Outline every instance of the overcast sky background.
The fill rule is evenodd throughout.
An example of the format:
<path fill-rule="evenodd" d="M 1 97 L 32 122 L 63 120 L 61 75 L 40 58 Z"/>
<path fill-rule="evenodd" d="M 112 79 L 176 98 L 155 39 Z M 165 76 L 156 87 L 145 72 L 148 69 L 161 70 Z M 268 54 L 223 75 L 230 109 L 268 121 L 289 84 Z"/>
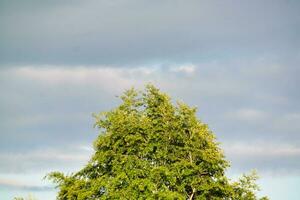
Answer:
<path fill-rule="evenodd" d="M 299 200 L 300 172 L 300 79 L 300 2 L 296 0 L 252 0 L 246 1 L 224 0 L 162 0 L 89 0 L 85 1 L 73 0 L 29 0 L 25 1 L 9 0 L 0 0 L 0 193 L 0 200 L 8 200 L 15 196 L 32 194 L 40 200 L 55 200 L 55 192 L 49 182 L 42 180 L 43 176 L 48 172 L 56 170 L 67 172 L 77 170 L 85 164 L 93 152 L 91 145 L 99 132 L 93 127 L 92 113 L 109 110 L 121 103 L 116 96 L 132 86 L 142 89 L 145 84 L 151 82 L 176 99 L 182 100 L 190 105 L 198 107 L 198 115 L 201 120 L 208 124 L 216 135 L 232 165 L 228 173 L 233 178 L 254 168 L 258 170 L 260 176 L 261 194 L 268 196 L 275 200 Z"/>

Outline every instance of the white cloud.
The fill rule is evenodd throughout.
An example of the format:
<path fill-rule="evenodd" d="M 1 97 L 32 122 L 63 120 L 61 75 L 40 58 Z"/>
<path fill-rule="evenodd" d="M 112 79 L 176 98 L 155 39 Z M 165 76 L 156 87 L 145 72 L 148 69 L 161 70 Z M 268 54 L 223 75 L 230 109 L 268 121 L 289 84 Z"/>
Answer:
<path fill-rule="evenodd" d="M 170 65 L 163 70 L 162 64 L 155 64 L 157 65 L 132 67 L 131 68 L 125 67 L 103 66 L 95 66 L 91 67 L 79 66 L 74 67 L 50 65 L 42 66 L 25 66 L 9 69 L 2 69 L 2 77 L 15 77 L 20 80 L 28 82 L 32 82 L 36 85 L 41 85 L 55 87 L 64 87 L 69 86 L 91 88 L 100 88 L 107 92 L 115 94 L 121 93 L 123 90 L 134 86 L 139 89 L 149 82 L 159 86 L 164 86 L 164 88 L 173 88 L 177 86 L 176 82 L 182 80 L 182 77 L 173 77 L 169 72 L 183 73 L 189 75 L 193 74 L 196 69 L 194 65 L 183 65 L 178 67 L 173 65 Z M 164 78 L 168 75 L 168 79 Z M 174 79 L 174 82 L 169 80 Z"/>
<path fill-rule="evenodd" d="M 170 71 L 174 72 L 187 74 L 191 75 L 191 74 L 195 73 L 196 69 L 196 66 L 192 64 L 189 64 L 185 65 L 181 65 L 177 67 L 174 67 L 170 68 Z"/>
<path fill-rule="evenodd" d="M 20 76 L 26 78 L 40 81 L 50 83 L 81 83 L 85 82 L 86 83 L 103 83 L 101 84 L 113 82 L 116 84 L 127 84 L 126 80 L 121 78 L 122 69 L 105 67 L 90 68 L 80 67 L 71 68 L 67 68 L 63 66 L 50 66 L 46 67 L 23 67 L 15 69 L 15 73 Z"/>
<path fill-rule="evenodd" d="M 66 170 L 64 169 L 76 168 L 82 165 L 86 164 L 91 157 L 93 153 L 92 151 L 88 151 L 80 147 L 72 148 L 66 146 L 65 149 L 41 149 L 33 150 L 25 152 L 16 152 L 6 153 L 4 152 L 0 153 L 1 166 L 0 167 L 0 172 L 15 173 L 21 173 L 25 172 L 27 173 L 32 171 L 39 172 L 47 170 L 53 171 L 53 169 Z"/>
<path fill-rule="evenodd" d="M 29 82 L 35 82 L 37 86 L 39 84 L 54 87 L 67 87 L 69 86 L 77 88 L 97 88 L 109 93 L 116 94 L 121 93 L 125 89 L 127 89 L 135 85 L 144 85 L 147 79 L 157 71 L 156 69 L 143 67 L 129 68 L 118 68 L 106 66 L 98 66 L 87 68 L 83 66 L 79 66 L 71 68 L 64 66 L 45 66 L 41 67 L 33 66 L 18 67 L 20 68 L 9 69 L 5 71 L 6 76 L 12 77 L 16 77 L 21 80 Z"/>
<path fill-rule="evenodd" d="M 132 75 L 138 75 L 147 76 L 152 75 L 158 72 L 159 72 L 160 68 L 160 66 L 158 65 L 152 65 L 154 66 L 146 67 L 137 67 L 129 68 L 121 70 L 124 74 L 124 72 L 127 73 L 128 73 Z"/>
<path fill-rule="evenodd" d="M 86 145 L 82 145 L 78 147 L 80 148 L 78 149 L 83 150 L 89 152 L 94 152 L 94 149 L 90 146 Z"/>
<path fill-rule="evenodd" d="M 268 113 L 264 112 L 264 111 L 251 108 L 243 108 L 236 111 L 230 112 L 226 114 L 226 117 L 228 117 L 232 119 L 247 121 L 254 122 L 252 121 L 256 122 L 262 120 L 264 120 L 268 118 Z"/>
<path fill-rule="evenodd" d="M 300 148 L 295 146 L 285 144 L 287 145 L 268 143 L 259 142 L 257 143 L 242 143 L 228 144 L 223 146 L 226 154 L 233 156 L 250 157 L 248 156 L 255 157 L 263 157 L 267 158 L 272 157 L 291 157 L 297 156 L 295 157 L 300 157 Z"/>
<path fill-rule="evenodd" d="M 53 190 L 53 187 L 48 186 L 44 185 L 44 186 L 39 183 L 39 185 L 35 185 L 22 182 L 15 179 L 1 179 L 0 177 L 0 187 L 4 188 L 13 189 L 27 190 L 38 191 L 49 190 Z"/>
<path fill-rule="evenodd" d="M 67 152 L 55 150 L 54 149 L 52 150 L 45 150 L 33 151 L 26 153 L 9 153 L 3 154 L 5 153 L 0 154 L 1 161 L 2 160 L 11 161 L 15 160 L 32 161 L 49 161 L 53 160 L 66 162 L 73 161 L 87 161 L 90 155 L 85 152 L 77 153 L 79 152 Z"/>
<path fill-rule="evenodd" d="M 6 73 L 6 76 L 18 76 L 18 77 L 49 84 L 97 84 L 102 85 L 106 87 L 114 86 L 119 87 L 126 88 L 130 87 L 144 78 L 161 72 L 160 66 L 143 67 L 121 68 L 116 67 L 112 66 L 98 66 L 90 67 L 80 66 L 72 67 L 64 66 L 48 65 L 46 66 L 26 66 L 10 69 L 2 70 L 2 72 Z M 186 68 L 188 69 L 182 69 L 188 71 L 193 69 Z"/>

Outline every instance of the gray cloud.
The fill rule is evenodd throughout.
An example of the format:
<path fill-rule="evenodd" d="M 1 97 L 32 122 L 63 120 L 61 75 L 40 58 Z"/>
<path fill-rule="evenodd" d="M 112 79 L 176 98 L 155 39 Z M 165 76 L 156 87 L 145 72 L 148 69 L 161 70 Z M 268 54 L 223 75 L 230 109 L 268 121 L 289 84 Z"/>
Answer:
<path fill-rule="evenodd" d="M 53 187 L 51 186 L 34 186 L 22 185 L 18 185 L 10 184 L 0 183 L 0 187 L 1 189 L 16 190 L 21 190 L 33 192 L 40 191 L 53 191 Z"/>
<path fill-rule="evenodd" d="M 45 173 L 43 176 L 52 171 L 58 170 L 61 171 L 69 171 L 74 170 L 79 168 L 87 163 L 91 156 L 93 152 L 92 147 L 88 146 L 83 146 L 74 147 L 74 144 L 71 145 L 65 144 L 65 149 L 60 145 L 50 148 L 45 147 L 38 149 L 32 149 L 26 152 L 22 151 L 9 153 L 0 153 L 1 162 L 0 173 L 17 174 L 24 174 L 37 172 L 41 173 L 41 172 Z M 87 147 L 91 147 L 91 150 L 87 150 Z M 1 184 L 1 178 L 0 180 L 0 186 Z"/>
<path fill-rule="evenodd" d="M 55 64 L 78 65 L 108 64 L 118 66 L 134 65 L 144 63 L 154 63 L 158 61 L 175 62 L 198 62 L 203 60 L 224 59 L 237 56 L 242 57 L 253 57 L 261 55 L 287 57 L 299 57 L 299 30 L 300 18 L 298 12 L 300 6 L 298 1 L 291 0 L 287 1 L 278 0 L 274 1 L 249 1 L 245 2 L 227 1 L 165 1 L 161 2 L 155 1 L 98 1 L 94 0 L 88 1 L 46 1 L 42 3 L 38 1 L 25 2 L 3 0 L 1 4 L 0 35 L 0 59 L 3 66 L 11 64 Z"/>
<path fill-rule="evenodd" d="M 283 143 L 276 143 L 268 141 L 262 141 L 256 142 L 250 141 L 246 141 L 235 143 L 236 142 L 227 143 L 223 146 L 225 153 L 233 166 L 232 171 L 241 173 L 242 172 L 249 171 L 252 169 L 257 169 L 261 173 L 276 175 L 299 175 L 300 164 L 299 160 L 300 156 L 300 150 L 299 146 L 294 146 L 289 144 Z"/>
<path fill-rule="evenodd" d="M 299 83 L 300 42 L 299 40 L 300 28 L 299 2 L 295 0 L 237 1 L 230 0 L 220 1 L 195 0 L 185 1 L 134 1 L 122 0 L 110 1 L 104 0 L 76 1 L 0 0 L 0 137 L 0 189 L 15 191 L 41 191 L 34 186 L 41 180 L 37 179 L 31 184 L 17 186 L 2 182 L 3 178 L 14 181 L 26 176 L 33 180 L 30 173 L 44 174 L 50 171 L 57 170 L 68 172 L 79 169 L 88 159 L 91 153 L 90 147 L 98 131 L 92 128 L 94 122 L 91 116 L 93 112 L 108 110 L 121 102 L 115 97 L 131 86 L 142 88 L 145 83 L 152 82 L 173 97 L 199 107 L 198 115 L 215 132 L 225 151 L 226 156 L 232 163 L 231 170 L 235 172 L 247 171 L 254 167 L 265 174 L 280 175 L 290 175 L 299 179 L 300 103 Z M 280 198 L 275 192 L 272 198 Z M 47 199 L 46 194 L 40 199 Z"/>
<path fill-rule="evenodd" d="M 295 165 L 295 159 L 300 158 L 298 154 L 286 155 L 284 164 L 278 165 L 282 160 L 282 155 L 266 154 L 248 156 L 247 147 L 243 142 L 247 141 L 253 144 L 258 144 L 257 148 L 267 145 L 272 147 L 283 146 L 283 152 L 290 148 L 299 146 L 299 134 L 300 128 L 298 124 L 300 113 L 298 102 L 297 88 L 293 86 L 300 82 L 295 75 L 298 69 L 284 64 L 262 59 L 252 61 L 238 61 L 234 60 L 227 63 L 211 62 L 205 63 L 177 65 L 169 65 L 165 64 L 145 67 L 125 68 L 106 67 L 102 66 L 90 68 L 79 67 L 71 69 L 63 66 L 53 66 L 43 67 L 27 66 L 9 69 L 2 69 L 0 79 L 2 83 L 0 87 L 5 95 L 1 100 L 1 145 L 2 157 L 1 161 L 3 166 L 0 170 L 26 171 L 34 169 L 44 170 L 51 163 L 65 163 L 66 168 L 80 162 L 76 160 L 69 162 L 50 156 L 60 148 L 61 154 L 71 156 L 72 152 L 76 154 L 82 155 L 81 151 L 74 151 L 75 146 L 90 145 L 97 135 L 97 130 L 92 128 L 93 122 L 91 113 L 111 109 L 120 102 L 115 96 L 120 94 L 124 89 L 134 86 L 141 88 L 148 82 L 154 83 L 176 99 L 181 99 L 191 105 L 199 106 L 199 116 L 204 122 L 208 123 L 225 147 L 234 144 L 245 147 L 245 151 L 238 155 L 229 149 L 226 153 L 229 159 L 233 161 L 233 168 L 242 169 L 247 169 L 254 166 L 265 171 L 269 170 L 275 173 L 287 170 L 293 170 L 298 173 L 299 163 Z M 23 165 L 16 168 L 9 168 L 20 161 L 16 158 L 21 158 Z M 35 152 L 44 152 L 47 158 L 42 157 Z M 262 162 L 269 159 L 270 165 Z M 271 152 L 270 147 L 265 150 Z M 243 156 L 249 158 L 245 160 Z"/>

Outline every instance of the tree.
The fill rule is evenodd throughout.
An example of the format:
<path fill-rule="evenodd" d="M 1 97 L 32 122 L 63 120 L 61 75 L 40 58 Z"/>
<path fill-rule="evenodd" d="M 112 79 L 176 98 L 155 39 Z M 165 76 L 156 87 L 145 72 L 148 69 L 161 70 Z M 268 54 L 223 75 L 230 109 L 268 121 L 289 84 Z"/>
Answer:
<path fill-rule="evenodd" d="M 231 182 L 225 175 L 225 170 L 229 167 L 229 163 L 225 159 L 222 151 L 215 140 L 215 137 L 206 124 L 202 123 L 196 116 L 196 108 L 192 108 L 183 103 L 172 104 L 171 99 L 152 85 L 147 85 L 144 92 L 139 92 L 134 89 L 127 90 L 121 97 L 122 102 L 120 106 L 108 112 L 103 112 L 94 116 L 96 120 L 95 124 L 100 130 L 100 134 L 94 143 L 95 153 L 85 167 L 79 171 L 70 175 L 65 175 L 59 172 L 50 173 L 48 177 L 57 184 L 59 189 L 58 200 L 119 199 L 211 199 L 237 199 L 256 200 L 255 191 L 257 187 L 254 182 L 256 178 L 255 174 L 245 176 L 238 182 Z"/>

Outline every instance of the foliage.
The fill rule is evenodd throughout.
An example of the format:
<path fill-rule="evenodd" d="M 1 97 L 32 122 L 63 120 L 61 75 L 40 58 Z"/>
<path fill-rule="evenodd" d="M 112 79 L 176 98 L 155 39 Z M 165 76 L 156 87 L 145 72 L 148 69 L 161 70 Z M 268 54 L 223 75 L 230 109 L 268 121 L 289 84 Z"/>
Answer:
<path fill-rule="evenodd" d="M 255 193 L 257 187 L 254 182 L 256 178 L 254 174 L 242 177 L 239 182 L 232 183 L 225 175 L 225 171 L 230 164 L 225 160 L 223 153 L 215 141 L 215 137 L 206 124 L 202 123 L 196 116 L 196 109 L 190 107 L 183 103 L 172 104 L 171 99 L 152 85 L 147 85 L 145 92 L 139 92 L 133 89 L 128 90 L 121 96 L 122 104 L 109 112 L 103 112 L 95 116 L 96 120 L 95 124 L 100 130 L 100 134 L 94 143 L 95 153 L 85 167 L 76 173 L 65 175 L 59 172 L 53 172 L 47 176 L 56 183 L 59 189 L 58 200 L 122 199 L 197 199 L 201 200 L 208 199 L 236 199 L 257 200 Z"/>
<path fill-rule="evenodd" d="M 34 196 L 30 195 L 29 194 L 27 198 L 19 197 L 15 197 L 14 200 L 36 200 L 36 198 Z"/>

